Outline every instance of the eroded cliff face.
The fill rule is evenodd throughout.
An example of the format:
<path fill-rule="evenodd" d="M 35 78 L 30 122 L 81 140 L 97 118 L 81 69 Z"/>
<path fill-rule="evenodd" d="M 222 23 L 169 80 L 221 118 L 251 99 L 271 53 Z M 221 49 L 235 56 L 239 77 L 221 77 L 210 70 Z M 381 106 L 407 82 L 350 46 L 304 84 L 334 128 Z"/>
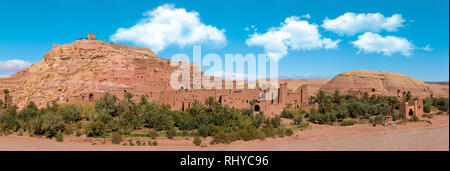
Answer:
<path fill-rule="evenodd" d="M 443 97 L 445 97 L 446 93 L 448 98 L 448 87 L 437 85 L 432 85 L 406 75 L 392 72 L 377 71 L 365 70 L 355 70 L 342 73 L 335 77 L 322 87 L 323 90 L 327 92 L 333 92 L 337 90 L 343 93 L 347 93 L 352 90 L 374 90 L 381 93 L 382 95 L 393 96 L 397 96 L 398 90 L 400 90 L 400 96 L 403 91 L 410 91 L 415 96 L 422 97 L 426 97 L 432 94 Z"/>
<path fill-rule="evenodd" d="M 21 71 L 7 78 L 0 79 L 0 89 L 8 88 L 13 98 L 13 103 L 23 108 L 29 101 L 33 101 L 40 107 L 44 107 L 49 101 L 66 101 L 72 95 L 93 92 L 105 92 L 114 89 L 121 88 L 134 87 L 143 79 L 136 77 L 145 77 L 142 75 L 146 72 L 148 79 L 169 80 L 170 74 L 175 68 L 170 65 L 169 61 L 156 56 L 154 52 L 149 49 L 110 43 L 96 40 L 78 40 L 70 44 L 58 45 L 54 45 L 51 51 L 44 55 L 44 59 Z"/>

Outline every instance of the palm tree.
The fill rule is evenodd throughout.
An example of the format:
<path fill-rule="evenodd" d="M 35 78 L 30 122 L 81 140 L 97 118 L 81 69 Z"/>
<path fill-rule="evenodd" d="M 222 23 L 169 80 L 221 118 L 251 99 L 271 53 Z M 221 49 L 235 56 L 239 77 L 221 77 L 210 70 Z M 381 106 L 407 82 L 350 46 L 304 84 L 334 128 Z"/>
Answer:
<path fill-rule="evenodd" d="M 219 104 L 214 98 L 215 97 L 210 96 L 205 102 L 205 105 L 209 106 L 208 107 L 208 111 L 212 112 L 213 111 L 218 108 Z"/>
<path fill-rule="evenodd" d="M 409 90 L 406 94 L 405 99 L 405 101 L 408 101 L 412 99 L 412 95 L 410 91 Z"/>
<path fill-rule="evenodd" d="M 125 96 L 129 103 L 131 100 L 131 99 L 133 96 L 131 93 L 127 92 Z"/>
<path fill-rule="evenodd" d="M 253 112 L 254 109 L 255 104 L 256 106 L 257 101 L 258 100 L 253 99 L 253 100 L 249 102 L 249 103 Z"/>
<path fill-rule="evenodd" d="M 4 97 L 4 104 L 6 108 L 8 104 L 8 99 L 9 93 L 10 93 L 8 89 L 4 89 L 3 91 Z"/>

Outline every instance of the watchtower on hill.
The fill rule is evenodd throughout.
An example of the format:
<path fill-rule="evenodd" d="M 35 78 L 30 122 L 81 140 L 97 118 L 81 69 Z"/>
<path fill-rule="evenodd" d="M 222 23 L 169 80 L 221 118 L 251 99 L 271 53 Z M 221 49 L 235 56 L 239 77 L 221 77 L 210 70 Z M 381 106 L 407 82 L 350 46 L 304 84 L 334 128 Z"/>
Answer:
<path fill-rule="evenodd" d="M 96 35 L 92 33 L 88 33 L 88 40 L 96 40 Z"/>

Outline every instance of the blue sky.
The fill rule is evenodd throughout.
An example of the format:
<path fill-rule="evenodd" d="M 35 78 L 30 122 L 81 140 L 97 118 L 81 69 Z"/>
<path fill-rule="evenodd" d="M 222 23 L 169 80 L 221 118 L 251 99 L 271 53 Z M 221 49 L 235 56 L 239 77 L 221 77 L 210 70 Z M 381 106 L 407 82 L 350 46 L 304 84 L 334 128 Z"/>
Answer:
<path fill-rule="evenodd" d="M 163 8 L 164 4 L 173 4 L 165 10 L 183 9 L 190 14 L 195 11 L 200 22 L 195 24 L 200 28 L 210 27 L 209 31 L 203 32 L 204 39 L 188 38 L 183 42 L 162 37 L 165 46 L 156 52 L 158 56 L 168 59 L 173 55 L 179 53 L 192 54 L 192 45 L 202 45 L 202 54 L 216 53 L 222 56 L 228 53 L 251 53 L 255 54 L 273 52 L 279 56 L 279 74 L 283 76 L 304 77 L 330 77 L 349 70 L 364 69 L 398 72 L 426 81 L 449 81 L 449 0 L 414 1 L 408 0 L 386 1 L 300 1 L 294 0 L 278 1 L 252 0 L 202 1 L 198 0 L 182 1 L 167 1 L 85 0 L 70 1 L 50 0 L 37 1 L 3 0 L 0 3 L 0 77 L 14 73 L 16 69 L 41 60 L 44 54 L 51 49 L 53 44 L 71 43 L 78 37 L 85 37 L 88 32 L 97 33 L 97 39 L 145 47 L 160 47 L 153 40 L 136 42 L 131 35 L 135 33 L 132 27 L 139 24 L 144 19 L 156 18 L 143 13 L 154 11 L 159 7 Z M 269 34 L 277 36 L 287 32 L 292 35 L 278 42 L 270 38 Z M 118 36 L 119 27 L 128 31 Z M 351 20 L 337 21 L 339 17 L 347 17 Z M 286 52 L 270 46 L 285 47 Z M 331 24 L 326 26 L 323 21 L 328 18 Z M 379 18 L 387 20 L 373 20 L 373 14 Z M 360 17 L 360 23 L 351 15 Z M 336 47 L 330 42 L 337 41 Z M 303 37 L 311 38 L 306 41 Z M 151 35 L 137 35 L 142 37 Z M 289 22 L 285 20 L 292 17 Z M 141 34 L 146 32 L 136 31 Z M 307 13 L 311 17 L 305 17 Z"/>

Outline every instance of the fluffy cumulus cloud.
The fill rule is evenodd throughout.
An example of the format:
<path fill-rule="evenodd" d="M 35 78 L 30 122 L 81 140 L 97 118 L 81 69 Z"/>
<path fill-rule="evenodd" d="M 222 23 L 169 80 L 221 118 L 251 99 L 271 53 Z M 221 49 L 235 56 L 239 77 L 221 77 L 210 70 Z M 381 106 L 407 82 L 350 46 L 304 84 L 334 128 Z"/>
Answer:
<path fill-rule="evenodd" d="M 200 21 L 199 13 L 193 11 L 189 12 L 182 8 L 176 8 L 170 4 L 165 4 L 143 14 L 147 17 L 145 18 L 130 28 L 119 28 L 116 33 L 111 36 L 110 39 L 115 42 L 122 41 L 131 42 L 135 44 L 144 46 L 149 48 L 156 52 L 160 51 L 171 45 L 182 47 L 193 44 L 206 43 L 221 47 L 226 46 L 226 38 L 224 33 L 225 31 L 210 25 L 206 25 Z"/>
<path fill-rule="evenodd" d="M 359 52 L 372 53 L 380 53 L 384 55 L 389 56 L 395 53 L 399 53 L 405 56 L 410 56 L 412 52 L 414 49 L 414 45 L 409 41 L 405 38 L 392 36 L 387 36 L 383 37 L 378 34 L 369 32 L 367 32 L 362 35 L 358 36 L 358 40 L 352 42 L 352 43 L 355 47 L 359 48 Z"/>
<path fill-rule="evenodd" d="M 18 71 L 23 69 L 31 65 L 32 63 L 27 61 L 15 59 L 11 60 L 3 61 L 0 61 L 0 71 Z"/>
<path fill-rule="evenodd" d="M 278 27 L 270 28 L 267 32 L 262 34 L 256 33 L 252 34 L 246 41 L 247 46 L 259 46 L 263 47 L 267 55 L 276 60 L 280 59 L 288 53 L 288 50 L 310 50 L 322 48 L 327 49 L 334 49 L 338 47 L 339 40 L 333 40 L 326 38 L 322 38 L 322 37 L 318 30 L 318 26 L 314 24 L 311 24 L 307 21 L 300 20 L 300 17 L 289 17 Z"/>
<path fill-rule="evenodd" d="M 0 76 L 6 76 L 12 73 L 19 71 L 28 67 L 33 63 L 27 61 L 15 59 L 11 60 L 3 61 L 0 61 Z"/>
<path fill-rule="evenodd" d="M 357 14 L 348 12 L 334 19 L 329 19 L 327 18 L 323 20 L 323 24 L 321 26 L 326 30 L 331 31 L 340 35 L 347 35 L 351 36 L 359 33 L 368 32 L 373 32 L 377 33 L 383 31 L 383 30 L 391 32 L 397 31 L 399 27 L 403 27 L 403 22 L 405 21 L 400 14 L 395 14 L 390 17 L 386 17 L 380 13 Z"/>

